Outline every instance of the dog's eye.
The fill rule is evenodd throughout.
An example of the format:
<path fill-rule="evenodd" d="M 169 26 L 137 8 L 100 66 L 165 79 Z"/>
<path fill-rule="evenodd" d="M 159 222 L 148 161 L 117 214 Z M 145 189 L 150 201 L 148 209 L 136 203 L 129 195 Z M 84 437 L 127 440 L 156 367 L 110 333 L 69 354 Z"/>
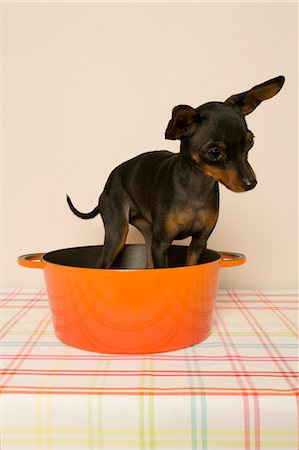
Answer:
<path fill-rule="evenodd" d="M 221 150 L 217 147 L 213 147 L 215 148 L 210 149 L 208 153 L 209 158 L 213 161 L 218 161 L 222 158 L 222 154 Z"/>

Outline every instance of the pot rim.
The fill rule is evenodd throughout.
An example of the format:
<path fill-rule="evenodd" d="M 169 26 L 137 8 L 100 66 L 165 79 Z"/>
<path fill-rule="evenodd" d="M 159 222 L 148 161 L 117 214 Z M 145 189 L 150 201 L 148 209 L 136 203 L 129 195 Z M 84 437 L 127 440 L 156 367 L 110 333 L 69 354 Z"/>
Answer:
<path fill-rule="evenodd" d="M 221 267 L 237 266 L 245 263 L 246 257 L 242 254 L 234 252 L 222 252 L 209 249 L 205 249 L 213 256 L 213 260 L 190 266 L 177 266 L 162 268 L 153 268 L 149 269 L 145 268 L 116 268 L 103 269 L 95 267 L 89 267 L 79 266 L 48 261 L 47 257 L 52 254 L 70 250 L 76 250 L 94 248 L 102 248 L 104 245 L 89 245 L 87 246 L 78 246 L 55 250 L 48 252 L 23 255 L 17 259 L 20 266 L 32 268 L 44 268 L 49 264 L 53 266 L 63 267 L 67 267 L 72 269 L 89 270 L 119 272 L 123 273 L 128 272 L 140 272 L 145 270 L 150 272 L 154 271 L 155 273 L 167 270 L 190 270 L 211 264 L 219 263 Z M 126 244 L 125 247 L 145 247 L 145 244 Z M 172 248 L 188 248 L 189 246 L 184 244 L 180 245 L 175 243 Z"/>

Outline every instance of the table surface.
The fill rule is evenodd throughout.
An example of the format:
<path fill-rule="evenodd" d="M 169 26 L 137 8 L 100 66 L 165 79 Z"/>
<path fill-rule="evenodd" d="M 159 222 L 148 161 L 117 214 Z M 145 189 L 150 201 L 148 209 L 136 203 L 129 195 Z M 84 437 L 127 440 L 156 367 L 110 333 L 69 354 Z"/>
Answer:
<path fill-rule="evenodd" d="M 298 426 L 298 294 L 293 291 L 245 291 L 227 290 L 218 292 L 212 335 L 202 343 L 179 351 L 150 355 L 110 355 L 87 352 L 64 345 L 55 336 L 46 292 L 42 290 L 4 289 L 2 293 L 1 349 L 2 357 L 2 450 L 13 449 L 31 450 L 90 449 L 120 450 L 161 449 L 173 450 L 274 449 L 299 449 Z"/>

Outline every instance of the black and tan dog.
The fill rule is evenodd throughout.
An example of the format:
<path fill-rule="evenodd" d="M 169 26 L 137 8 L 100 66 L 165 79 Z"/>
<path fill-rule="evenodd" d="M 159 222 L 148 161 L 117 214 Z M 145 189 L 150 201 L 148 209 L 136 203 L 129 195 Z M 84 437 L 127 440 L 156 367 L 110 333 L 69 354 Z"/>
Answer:
<path fill-rule="evenodd" d="M 181 141 L 180 150 L 178 154 L 167 151 L 155 151 L 142 154 L 123 163 L 113 170 L 108 179 L 98 204 L 92 212 L 84 214 L 78 211 L 67 196 L 67 200 L 70 208 L 74 214 L 83 219 L 90 219 L 101 213 L 105 229 L 105 241 L 99 263 L 100 268 L 109 268 L 125 244 L 129 223 L 135 226 L 145 238 L 147 253 L 148 268 L 168 267 L 168 251 L 173 240 L 193 237 L 188 251 L 186 264 L 191 265 L 199 263 L 206 247 L 206 243 L 217 222 L 219 206 L 218 181 L 234 192 L 241 192 L 253 189 L 257 183 L 255 174 L 247 159 L 254 142 L 253 133 L 248 130 L 244 116 L 250 113 L 263 101 L 275 96 L 283 86 L 284 76 L 279 76 L 254 87 L 248 91 L 230 97 L 224 102 L 209 102 L 195 109 L 186 105 L 180 105 L 174 108 L 165 135 L 166 139 L 177 139 Z"/>

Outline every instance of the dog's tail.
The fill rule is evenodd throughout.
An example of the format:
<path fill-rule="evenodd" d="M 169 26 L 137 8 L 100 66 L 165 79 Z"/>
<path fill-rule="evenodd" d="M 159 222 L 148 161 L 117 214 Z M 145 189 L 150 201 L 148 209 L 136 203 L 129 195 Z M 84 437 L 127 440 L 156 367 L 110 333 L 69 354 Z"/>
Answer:
<path fill-rule="evenodd" d="M 74 206 L 69 196 L 67 194 L 67 202 L 72 212 L 78 217 L 82 219 L 91 219 L 97 216 L 100 212 L 100 202 L 91 212 L 87 213 L 83 213 L 77 210 Z"/>

